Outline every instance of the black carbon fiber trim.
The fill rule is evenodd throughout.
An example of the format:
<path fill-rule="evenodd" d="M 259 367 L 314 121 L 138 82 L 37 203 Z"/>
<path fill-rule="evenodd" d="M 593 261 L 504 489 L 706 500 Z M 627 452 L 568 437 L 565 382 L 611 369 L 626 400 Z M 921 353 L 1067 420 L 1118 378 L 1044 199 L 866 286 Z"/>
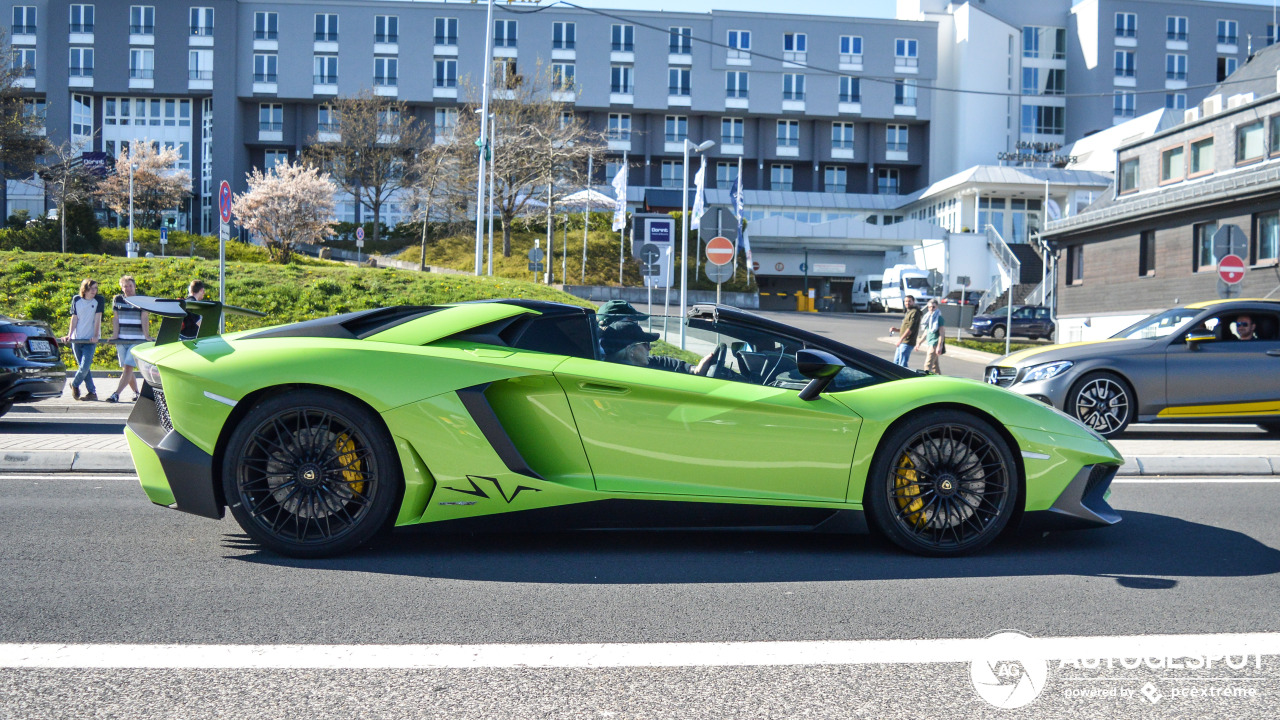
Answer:
<path fill-rule="evenodd" d="M 499 457 L 511 472 L 539 480 L 544 479 L 529 466 L 508 435 L 483 392 L 489 387 L 489 383 L 456 390 L 456 393 L 476 424 Z"/>

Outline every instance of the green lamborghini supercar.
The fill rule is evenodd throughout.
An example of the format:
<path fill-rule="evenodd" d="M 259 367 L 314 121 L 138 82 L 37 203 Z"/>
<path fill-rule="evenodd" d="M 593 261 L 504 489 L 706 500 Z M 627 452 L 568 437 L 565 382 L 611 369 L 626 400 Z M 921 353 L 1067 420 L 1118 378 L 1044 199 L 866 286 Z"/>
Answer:
<path fill-rule="evenodd" d="M 880 533 L 908 551 L 941 557 L 975 551 L 1015 524 L 1060 529 L 1111 525 L 1120 519 L 1105 501 L 1122 458 L 1108 442 L 1070 417 L 1029 398 L 980 382 L 915 373 L 845 345 L 734 308 L 695 305 L 685 318 L 640 316 L 609 325 L 584 308 L 520 299 L 432 307 L 392 307 L 225 335 L 216 334 L 221 305 L 134 297 L 135 303 L 166 319 L 155 345 L 134 350 L 146 383 L 125 431 L 143 490 L 153 503 L 216 519 L 229 510 L 250 537 L 273 552 L 319 558 L 351 550 L 391 527 L 429 524 L 441 528 L 735 528 L 758 527 Z M 177 329 L 188 314 L 202 317 L 196 338 L 183 338 Z"/>

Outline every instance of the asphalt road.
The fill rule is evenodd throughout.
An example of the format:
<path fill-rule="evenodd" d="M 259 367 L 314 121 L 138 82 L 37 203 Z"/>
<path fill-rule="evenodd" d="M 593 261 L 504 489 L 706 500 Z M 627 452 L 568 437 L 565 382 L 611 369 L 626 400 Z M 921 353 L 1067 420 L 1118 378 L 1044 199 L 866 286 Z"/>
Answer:
<path fill-rule="evenodd" d="M 1037 702 L 1018 712 L 998 710 L 976 697 L 965 664 L 935 661 L 928 648 L 948 638 L 978 638 L 1012 628 L 1037 638 L 1280 632 L 1280 548 L 1273 510 L 1280 498 L 1280 483 L 1171 480 L 1117 483 L 1112 501 L 1126 520 L 1107 530 L 1005 538 L 977 557 L 939 561 L 905 555 L 872 538 L 761 533 L 598 533 L 432 537 L 407 533 L 342 559 L 295 561 L 258 551 L 230 520 L 212 521 L 149 505 L 131 476 L 0 476 L 1 558 L 0 643 L 83 643 L 96 644 L 369 645 L 640 643 L 664 653 L 662 643 L 889 641 L 925 640 L 915 661 L 798 664 L 779 661 L 723 665 L 590 667 L 313 668 L 213 669 L 183 665 L 148 670 L 16 668 L 11 645 L 0 645 L 0 717 L 800 717 L 1056 717 L 1112 715 L 1118 717 L 1280 716 L 1280 642 L 1248 672 L 1190 673 L 1184 685 L 1233 682 L 1256 692 L 1251 697 L 1177 698 L 1170 671 L 1147 668 L 1107 675 L 1057 667 Z M 1160 701 L 1065 697 L 1069 687 L 1137 689 L 1150 681 L 1164 694 Z"/>

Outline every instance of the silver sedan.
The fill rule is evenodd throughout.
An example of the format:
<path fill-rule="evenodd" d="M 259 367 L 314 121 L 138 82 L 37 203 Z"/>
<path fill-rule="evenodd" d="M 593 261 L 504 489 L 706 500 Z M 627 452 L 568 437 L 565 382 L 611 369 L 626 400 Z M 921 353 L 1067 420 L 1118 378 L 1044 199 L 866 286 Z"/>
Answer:
<path fill-rule="evenodd" d="M 1280 300 L 1233 300 L 1199 303 L 1175 308 L 1149 317 L 1104 340 L 1051 346 L 1013 353 L 986 365 L 985 380 L 1043 402 L 1074 416 L 1105 437 L 1116 436 L 1132 422 L 1251 422 L 1280 435 Z"/>

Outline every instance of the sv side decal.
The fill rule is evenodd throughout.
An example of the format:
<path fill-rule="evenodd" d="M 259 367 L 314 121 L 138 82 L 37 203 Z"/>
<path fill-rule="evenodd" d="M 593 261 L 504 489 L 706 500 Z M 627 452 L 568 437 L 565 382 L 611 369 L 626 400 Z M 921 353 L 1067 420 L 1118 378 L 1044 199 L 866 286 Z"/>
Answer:
<path fill-rule="evenodd" d="M 481 476 L 473 476 L 467 475 L 471 487 L 468 489 L 446 486 L 445 489 L 485 499 L 490 499 L 490 495 L 477 484 L 477 480 L 491 482 L 508 505 L 523 491 L 540 492 L 540 489 L 522 485 L 517 486 L 509 497 L 496 478 Z"/>

